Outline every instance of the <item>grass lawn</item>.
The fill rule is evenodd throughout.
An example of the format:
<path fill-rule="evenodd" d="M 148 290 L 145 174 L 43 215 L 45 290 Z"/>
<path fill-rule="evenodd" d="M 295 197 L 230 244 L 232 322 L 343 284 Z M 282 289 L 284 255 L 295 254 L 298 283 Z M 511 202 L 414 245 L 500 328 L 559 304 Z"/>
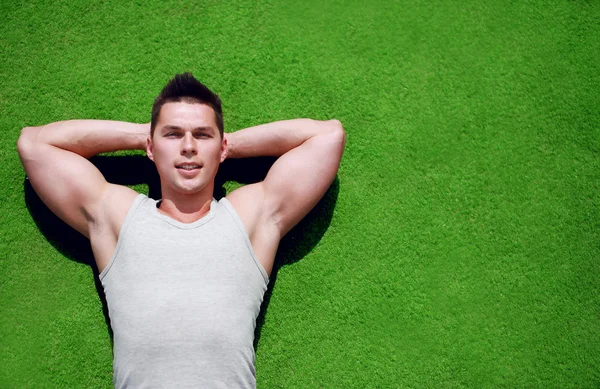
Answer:
<path fill-rule="evenodd" d="M 23 171 L 15 147 L 21 127 L 77 118 L 149 122 L 152 100 L 175 73 L 190 71 L 222 97 L 226 132 L 274 120 L 304 117 L 341 120 L 348 134 L 348 143 L 335 186 L 329 196 L 326 221 L 309 223 L 294 242 L 305 248 L 292 260 L 283 257 L 264 304 L 256 355 L 257 381 L 260 388 L 444 388 L 515 387 L 598 388 L 600 377 L 600 2 L 590 0 L 526 1 L 283 1 L 44 1 L 0 3 L 0 199 L 0 388 L 109 388 L 112 384 L 111 341 L 91 267 L 68 256 L 42 232 L 27 208 Z M 228 182 L 227 191 L 239 184 Z"/>

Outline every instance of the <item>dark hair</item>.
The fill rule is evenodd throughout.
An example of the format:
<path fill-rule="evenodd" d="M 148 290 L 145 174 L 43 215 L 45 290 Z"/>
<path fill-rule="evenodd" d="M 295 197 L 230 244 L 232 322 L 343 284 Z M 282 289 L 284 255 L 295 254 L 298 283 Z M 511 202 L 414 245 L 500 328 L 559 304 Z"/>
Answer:
<path fill-rule="evenodd" d="M 151 118 L 151 130 L 150 135 L 153 136 L 162 106 L 166 103 L 171 102 L 183 102 L 191 104 L 195 103 L 208 105 L 214 110 L 217 126 L 222 138 L 224 129 L 222 111 L 222 104 L 220 98 L 206 86 L 200 82 L 190 73 L 188 72 L 181 74 L 176 74 L 165 86 L 155 100 L 153 104 Z"/>

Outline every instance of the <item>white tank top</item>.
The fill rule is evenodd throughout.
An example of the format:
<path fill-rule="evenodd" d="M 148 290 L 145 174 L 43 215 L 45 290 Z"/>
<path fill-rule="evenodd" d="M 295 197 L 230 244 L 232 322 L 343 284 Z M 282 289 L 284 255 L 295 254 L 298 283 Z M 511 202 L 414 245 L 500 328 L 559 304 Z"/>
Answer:
<path fill-rule="evenodd" d="M 133 203 L 123 223 L 113 257 L 100 276 L 106 297 L 114 338 L 113 383 L 116 388 L 252 388 L 256 386 L 253 343 L 256 320 L 269 280 L 267 274 L 255 255 L 243 224 L 227 199 L 213 200 L 208 214 L 193 223 L 182 223 L 158 212 L 157 202 L 140 193 Z"/>

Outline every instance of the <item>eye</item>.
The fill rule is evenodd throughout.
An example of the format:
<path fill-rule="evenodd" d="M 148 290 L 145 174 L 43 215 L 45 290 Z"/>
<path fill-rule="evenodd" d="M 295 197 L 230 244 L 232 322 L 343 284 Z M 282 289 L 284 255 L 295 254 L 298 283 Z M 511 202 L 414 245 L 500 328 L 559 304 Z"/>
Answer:
<path fill-rule="evenodd" d="M 210 136 L 209 134 L 205 133 L 196 133 L 195 136 L 197 138 L 209 138 Z"/>

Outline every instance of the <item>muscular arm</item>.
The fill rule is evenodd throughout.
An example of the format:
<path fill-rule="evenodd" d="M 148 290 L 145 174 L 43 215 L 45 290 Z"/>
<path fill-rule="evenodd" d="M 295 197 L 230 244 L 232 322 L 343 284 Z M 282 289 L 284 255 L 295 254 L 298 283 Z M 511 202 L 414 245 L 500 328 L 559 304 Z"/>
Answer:
<path fill-rule="evenodd" d="M 336 120 L 322 121 L 318 121 L 310 119 L 293 119 L 264 124 L 240 130 L 230 134 L 226 134 L 228 142 L 228 158 L 241 158 L 261 156 L 274 156 L 278 157 L 299 146 L 306 141 L 313 137 L 335 133 L 340 138 L 343 134 L 343 130 L 340 122 Z"/>
<path fill-rule="evenodd" d="M 27 127 L 22 130 L 17 146 L 25 171 L 33 187 L 44 203 L 58 216 L 85 236 L 90 237 L 90 226 L 97 222 L 102 210 L 102 203 L 110 193 L 113 186 L 107 183 L 103 176 L 87 158 L 99 153 L 127 149 L 144 149 L 147 136 L 149 132 L 149 125 L 105 120 L 71 120 L 53 123 L 37 127 Z"/>
<path fill-rule="evenodd" d="M 269 171 L 264 181 L 260 183 L 243 187 L 231 193 L 228 197 L 236 207 L 245 224 L 256 252 L 265 268 L 269 273 L 279 240 L 313 208 L 326 191 L 337 174 L 345 143 L 346 136 L 340 122 L 336 120 L 318 121 L 307 119 L 296 119 L 265 124 L 245 129 L 226 135 L 228 146 L 228 158 L 238 158 L 260 156 L 275 156 L 279 157 Z"/>
<path fill-rule="evenodd" d="M 138 124 L 120 121 L 104 120 L 67 120 L 36 127 L 27 127 L 23 129 L 18 144 L 19 150 L 21 154 L 21 144 L 32 140 L 38 144 L 45 144 L 73 152 L 86 158 L 90 157 L 103 152 L 134 149 L 145 150 L 146 144 L 146 139 L 149 134 L 149 123 Z"/>

